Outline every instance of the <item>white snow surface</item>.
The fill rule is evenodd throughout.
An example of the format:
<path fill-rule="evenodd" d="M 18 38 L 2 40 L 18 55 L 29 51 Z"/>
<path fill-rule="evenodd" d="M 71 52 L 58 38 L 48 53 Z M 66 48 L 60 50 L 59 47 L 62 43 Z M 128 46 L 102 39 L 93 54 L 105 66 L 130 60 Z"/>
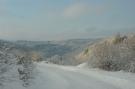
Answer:
<path fill-rule="evenodd" d="M 89 67 L 88 63 L 85 62 L 85 63 L 80 64 L 76 67 L 81 68 L 89 69 L 87 68 L 89 68 L 88 65 Z"/>
<path fill-rule="evenodd" d="M 135 74 L 133 73 L 127 73 L 122 71 L 116 72 L 112 72 L 104 71 L 97 69 L 88 69 L 70 66 L 61 66 L 52 64 L 48 64 L 44 62 L 40 62 L 42 63 L 36 63 L 37 67 L 36 68 L 35 77 L 33 80 L 33 81 L 29 87 L 24 87 L 19 83 L 21 82 L 17 80 L 14 82 L 10 82 L 4 87 L 0 88 L 1 89 L 135 89 Z"/>

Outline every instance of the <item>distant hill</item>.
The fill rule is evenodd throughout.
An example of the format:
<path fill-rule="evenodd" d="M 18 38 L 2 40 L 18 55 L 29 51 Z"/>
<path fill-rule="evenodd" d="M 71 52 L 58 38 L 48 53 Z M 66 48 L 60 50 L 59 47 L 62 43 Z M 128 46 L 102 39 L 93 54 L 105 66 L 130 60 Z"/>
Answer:
<path fill-rule="evenodd" d="M 40 53 L 41 56 L 42 54 L 42 59 L 45 60 L 52 60 L 52 57 L 54 61 L 55 60 L 56 55 L 60 57 L 64 60 L 68 60 L 64 63 L 67 63 L 69 60 L 69 58 L 72 54 L 81 52 L 86 46 L 92 43 L 97 40 L 99 39 L 71 39 L 71 40 L 55 41 L 17 41 L 13 44 L 17 45 L 15 47 L 16 49 L 25 50 L 34 51 Z M 69 62 L 68 64 L 70 64 Z"/>
<path fill-rule="evenodd" d="M 7 52 L 14 53 L 12 54 L 21 56 L 27 54 L 25 53 L 29 53 L 34 57 L 36 57 L 32 59 L 37 60 L 43 60 L 50 61 L 57 64 L 65 64 L 70 65 L 78 64 L 74 59 L 74 55 L 76 55 L 82 51 L 87 47 L 95 42 L 99 40 L 100 39 L 69 39 L 71 40 L 54 41 L 24 41 L 26 40 L 12 41 L 0 40 L 0 48 L 6 48 Z M 60 63 L 59 62 L 59 61 L 63 61 Z"/>

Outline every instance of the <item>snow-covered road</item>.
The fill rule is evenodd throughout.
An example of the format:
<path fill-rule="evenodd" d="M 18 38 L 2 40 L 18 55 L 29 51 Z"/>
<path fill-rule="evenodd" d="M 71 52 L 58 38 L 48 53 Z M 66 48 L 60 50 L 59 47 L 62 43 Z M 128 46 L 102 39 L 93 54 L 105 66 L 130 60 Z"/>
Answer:
<path fill-rule="evenodd" d="M 135 74 L 130 73 L 118 72 L 105 72 L 105 71 L 90 69 L 92 70 L 78 68 L 74 67 L 67 67 L 54 65 L 50 64 L 40 63 L 37 67 L 38 71 L 38 75 L 36 79 L 36 83 L 34 84 L 33 89 L 135 89 Z"/>
<path fill-rule="evenodd" d="M 135 89 L 135 74 L 133 73 L 126 73 L 122 71 L 118 72 L 110 72 L 104 71 L 97 69 L 90 69 L 78 67 L 66 66 L 62 66 L 51 64 L 47 64 L 44 62 L 40 62 L 42 63 L 36 63 L 36 68 L 34 74 L 34 79 L 30 82 L 30 86 L 26 87 L 24 87 L 22 86 L 22 82 L 20 79 L 19 81 L 17 77 L 13 78 L 16 79 L 16 80 L 8 82 L 5 83 L 5 87 L 1 87 L 0 85 L 0 89 Z"/>

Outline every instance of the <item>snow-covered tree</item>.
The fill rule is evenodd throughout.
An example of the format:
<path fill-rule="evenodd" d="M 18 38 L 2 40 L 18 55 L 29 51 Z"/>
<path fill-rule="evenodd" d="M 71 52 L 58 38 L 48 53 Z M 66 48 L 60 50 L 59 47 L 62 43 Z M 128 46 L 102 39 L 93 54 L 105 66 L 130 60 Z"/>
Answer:
<path fill-rule="evenodd" d="M 29 84 L 29 83 L 33 77 L 33 71 L 34 67 L 32 58 L 30 57 L 32 56 L 26 55 L 24 56 L 22 56 L 17 58 L 18 62 L 17 62 L 19 66 L 17 72 L 18 70 L 19 75 L 19 79 L 23 81 L 23 86 L 27 87 Z"/>

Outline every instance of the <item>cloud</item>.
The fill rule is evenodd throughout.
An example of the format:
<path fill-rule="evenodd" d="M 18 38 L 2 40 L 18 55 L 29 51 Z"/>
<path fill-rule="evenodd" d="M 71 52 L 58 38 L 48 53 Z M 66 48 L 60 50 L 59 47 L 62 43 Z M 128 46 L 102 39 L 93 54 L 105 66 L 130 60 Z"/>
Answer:
<path fill-rule="evenodd" d="M 5 11 L 7 10 L 6 7 L 6 2 L 4 0 L 0 0 L 0 16 L 3 15 L 4 15 L 8 12 Z"/>
<path fill-rule="evenodd" d="M 108 7 L 105 5 L 104 4 L 100 5 L 93 5 L 89 3 L 90 4 L 86 3 L 76 3 L 71 5 L 70 5 L 64 9 L 63 13 L 64 17 L 74 17 L 72 18 L 77 17 L 79 17 L 83 15 L 90 14 L 94 14 L 99 15 L 103 13 L 107 10 Z"/>
<path fill-rule="evenodd" d="M 11 14 L 10 9 L 8 5 L 9 5 L 9 0 L 0 0 L 0 16 L 5 17 L 12 15 Z"/>
<path fill-rule="evenodd" d="M 74 17 L 83 15 L 83 14 L 88 12 L 89 11 L 89 7 L 87 5 L 79 3 L 76 4 L 72 5 L 71 5 L 66 8 L 65 8 L 64 12 L 64 16 L 69 17 Z"/>

